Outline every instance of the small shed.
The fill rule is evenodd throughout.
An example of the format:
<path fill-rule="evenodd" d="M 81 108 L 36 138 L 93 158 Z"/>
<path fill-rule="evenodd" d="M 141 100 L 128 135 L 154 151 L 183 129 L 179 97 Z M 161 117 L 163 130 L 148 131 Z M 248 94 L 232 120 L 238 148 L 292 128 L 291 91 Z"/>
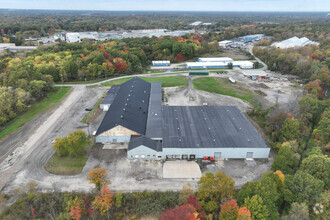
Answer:
<path fill-rule="evenodd" d="M 209 75 L 209 71 L 207 70 L 189 70 L 189 75 Z"/>

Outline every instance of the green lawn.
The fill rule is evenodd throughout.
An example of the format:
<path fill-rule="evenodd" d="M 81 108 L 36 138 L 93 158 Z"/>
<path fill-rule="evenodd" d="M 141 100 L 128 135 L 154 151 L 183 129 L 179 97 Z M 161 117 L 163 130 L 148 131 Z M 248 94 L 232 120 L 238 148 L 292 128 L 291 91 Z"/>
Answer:
<path fill-rule="evenodd" d="M 70 157 L 69 156 L 65 157 L 60 157 L 55 154 L 57 153 L 54 153 L 52 157 L 50 159 L 45 166 L 45 169 L 49 172 L 54 174 L 65 175 L 73 175 L 81 173 L 82 170 L 88 158 L 88 156 Z"/>
<path fill-rule="evenodd" d="M 199 77 L 201 78 L 194 79 L 193 82 L 194 87 L 197 89 L 206 91 L 220 94 L 234 97 L 239 98 L 253 104 L 253 92 L 247 89 L 242 88 L 241 84 L 236 82 L 235 84 L 230 83 L 228 79 L 227 78 L 207 77 Z"/>
<path fill-rule="evenodd" d="M 162 83 L 162 87 L 184 86 L 185 86 L 189 85 L 188 84 L 187 78 L 183 77 L 169 76 L 171 77 L 139 77 L 142 79 L 149 82 L 160 82 Z M 133 78 L 134 77 L 127 77 L 129 78 L 120 79 L 109 82 L 103 83 L 100 85 L 105 86 L 119 85 Z"/>
<path fill-rule="evenodd" d="M 39 102 L 31 106 L 28 110 L 28 111 L 23 114 L 18 116 L 0 131 L 0 139 L 4 138 L 5 136 L 10 134 L 16 131 L 23 125 L 32 119 L 40 113 L 45 112 L 53 108 L 59 104 L 69 93 L 71 91 L 71 87 L 56 87 L 57 91 L 49 94 L 49 98 L 46 98 Z"/>

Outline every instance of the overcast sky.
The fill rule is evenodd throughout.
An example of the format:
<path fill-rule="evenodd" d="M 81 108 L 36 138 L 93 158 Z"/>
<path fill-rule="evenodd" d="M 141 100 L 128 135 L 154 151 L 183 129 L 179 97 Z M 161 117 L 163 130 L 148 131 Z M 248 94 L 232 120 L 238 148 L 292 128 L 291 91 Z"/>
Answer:
<path fill-rule="evenodd" d="M 0 0 L 0 8 L 25 9 L 58 9 L 81 10 L 111 10 L 122 11 L 137 10 L 148 11 L 152 10 L 159 11 L 330 11 L 330 0 Z"/>

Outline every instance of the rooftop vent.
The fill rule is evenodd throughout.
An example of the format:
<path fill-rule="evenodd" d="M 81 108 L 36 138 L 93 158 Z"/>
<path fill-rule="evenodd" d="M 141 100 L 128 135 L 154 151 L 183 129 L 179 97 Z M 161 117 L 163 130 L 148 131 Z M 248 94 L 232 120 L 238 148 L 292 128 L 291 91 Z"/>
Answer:
<path fill-rule="evenodd" d="M 128 94 L 128 98 L 129 97 L 132 95 Z"/>
<path fill-rule="evenodd" d="M 127 101 L 129 101 L 129 98 L 127 98 Z"/>
<path fill-rule="evenodd" d="M 217 140 L 213 139 L 214 142 Z"/>
<path fill-rule="evenodd" d="M 127 106 L 127 103 L 125 103 L 125 106 Z"/>
<path fill-rule="evenodd" d="M 250 139 L 247 139 L 248 142 L 250 142 Z"/>
<path fill-rule="evenodd" d="M 142 113 L 146 114 L 146 111 L 145 111 Z"/>
<path fill-rule="evenodd" d="M 203 119 L 206 120 L 206 117 Z"/>
<path fill-rule="evenodd" d="M 126 111 L 125 107 L 124 109 L 123 107 L 123 111 Z"/>
<path fill-rule="evenodd" d="M 144 92 L 145 93 L 146 93 L 145 89 Z"/>
<path fill-rule="evenodd" d="M 210 126 L 208 129 L 211 130 Z"/>
<path fill-rule="evenodd" d="M 139 109 L 142 109 L 141 105 L 140 107 L 139 105 Z"/>
<path fill-rule="evenodd" d="M 142 103 L 144 103 L 144 100 L 142 100 Z"/>
<path fill-rule="evenodd" d="M 135 85 L 130 86 L 133 88 L 134 86 Z"/>
<path fill-rule="evenodd" d="M 177 129 L 180 130 L 179 126 Z"/>
<path fill-rule="evenodd" d="M 124 118 L 124 116 L 122 115 L 119 117 Z"/>
<path fill-rule="evenodd" d="M 179 139 L 179 142 L 181 142 L 181 139 Z"/>

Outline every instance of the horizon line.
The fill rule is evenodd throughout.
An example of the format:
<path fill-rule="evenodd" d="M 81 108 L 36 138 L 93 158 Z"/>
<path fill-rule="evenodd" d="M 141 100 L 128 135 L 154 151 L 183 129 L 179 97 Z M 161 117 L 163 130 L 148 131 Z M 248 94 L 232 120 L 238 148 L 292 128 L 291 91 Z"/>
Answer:
<path fill-rule="evenodd" d="M 191 10 L 187 11 L 183 10 L 110 10 L 90 9 L 49 9 L 41 8 L 43 9 L 33 8 L 0 8 L 0 10 L 35 10 L 54 11 L 87 11 L 91 12 L 95 11 L 100 12 L 293 12 L 291 13 L 300 12 L 313 12 L 326 13 L 330 13 L 330 11 L 284 11 L 252 11 L 251 9 L 251 11 L 227 10 L 222 11 L 210 10 L 199 11 L 197 10 Z"/>

